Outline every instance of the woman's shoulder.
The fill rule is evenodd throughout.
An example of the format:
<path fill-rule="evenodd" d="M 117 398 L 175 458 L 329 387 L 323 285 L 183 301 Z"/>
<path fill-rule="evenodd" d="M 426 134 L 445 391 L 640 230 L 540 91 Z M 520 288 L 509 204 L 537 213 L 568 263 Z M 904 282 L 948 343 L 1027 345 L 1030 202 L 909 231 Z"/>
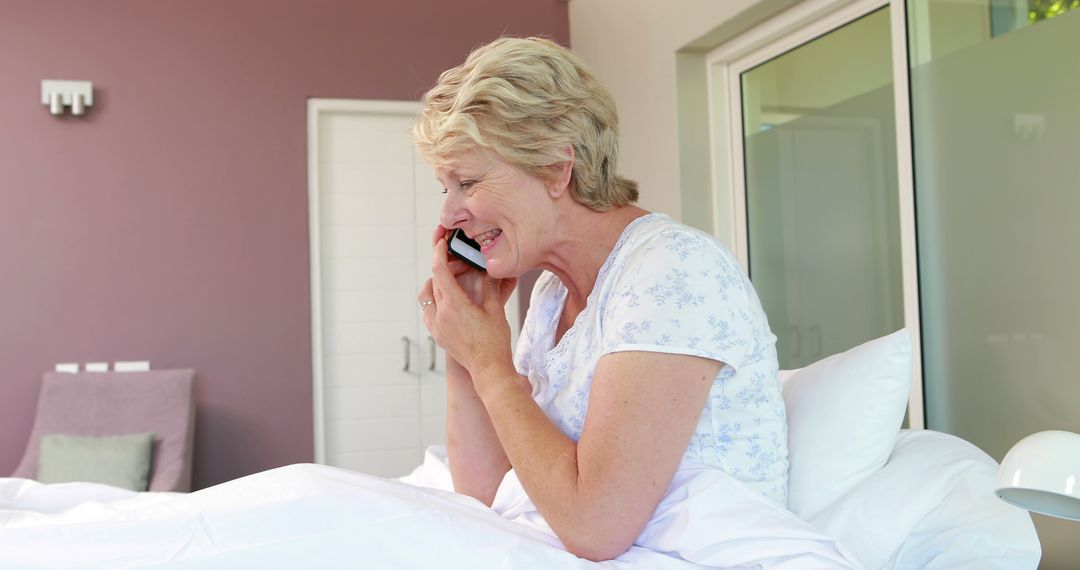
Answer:
<path fill-rule="evenodd" d="M 639 313 L 649 306 L 666 313 L 690 311 L 706 313 L 719 322 L 719 315 L 733 311 L 763 316 L 757 296 L 744 270 L 727 247 L 715 237 L 662 215 L 652 215 L 635 229 L 633 238 L 626 243 L 614 270 L 605 283 L 607 309 L 620 309 Z"/>
<path fill-rule="evenodd" d="M 623 246 L 624 267 L 641 266 L 652 268 L 710 265 L 722 265 L 734 269 L 737 265 L 729 249 L 717 238 L 705 232 L 674 220 L 665 214 L 652 213 L 642 218 Z"/>

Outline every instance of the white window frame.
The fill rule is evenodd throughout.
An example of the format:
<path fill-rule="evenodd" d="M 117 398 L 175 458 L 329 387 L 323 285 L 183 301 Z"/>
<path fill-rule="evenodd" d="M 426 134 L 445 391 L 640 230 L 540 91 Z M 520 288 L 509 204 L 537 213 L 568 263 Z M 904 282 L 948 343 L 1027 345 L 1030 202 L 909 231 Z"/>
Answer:
<path fill-rule="evenodd" d="M 905 0 L 807 0 L 714 49 L 706 58 L 709 109 L 710 153 L 714 234 L 733 245 L 737 257 L 744 270 L 749 270 L 740 78 L 742 72 L 812 40 L 884 6 L 890 6 L 892 44 L 902 272 L 905 325 L 912 337 L 913 374 L 908 407 L 909 426 L 913 429 L 925 429 L 921 355 L 921 332 L 918 291 L 918 278 L 910 120 L 906 7 Z"/>

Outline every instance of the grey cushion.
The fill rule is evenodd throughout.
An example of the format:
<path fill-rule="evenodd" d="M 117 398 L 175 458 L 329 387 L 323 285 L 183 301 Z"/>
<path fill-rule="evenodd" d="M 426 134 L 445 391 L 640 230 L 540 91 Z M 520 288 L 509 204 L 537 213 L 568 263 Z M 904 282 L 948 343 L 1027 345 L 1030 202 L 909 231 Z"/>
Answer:
<path fill-rule="evenodd" d="M 43 483 L 58 483 L 78 481 L 100 483 L 137 491 L 146 491 L 148 486 L 154 437 L 154 433 L 105 436 L 82 436 L 55 434 L 41 436 L 37 480 Z"/>

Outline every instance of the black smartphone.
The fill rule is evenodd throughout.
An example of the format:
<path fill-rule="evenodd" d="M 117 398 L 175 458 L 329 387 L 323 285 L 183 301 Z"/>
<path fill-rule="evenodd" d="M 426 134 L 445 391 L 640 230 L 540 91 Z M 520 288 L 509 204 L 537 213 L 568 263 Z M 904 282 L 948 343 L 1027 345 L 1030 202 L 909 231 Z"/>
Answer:
<path fill-rule="evenodd" d="M 466 236 L 462 230 L 459 228 L 453 230 L 449 236 L 448 245 L 449 250 L 452 254 L 480 271 L 486 271 L 486 260 L 483 254 L 481 253 L 479 244 Z"/>

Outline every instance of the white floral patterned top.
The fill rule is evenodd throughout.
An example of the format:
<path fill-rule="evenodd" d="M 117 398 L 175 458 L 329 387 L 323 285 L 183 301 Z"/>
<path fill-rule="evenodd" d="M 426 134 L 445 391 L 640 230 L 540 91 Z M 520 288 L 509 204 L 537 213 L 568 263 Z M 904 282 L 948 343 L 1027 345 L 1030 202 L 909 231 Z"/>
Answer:
<path fill-rule="evenodd" d="M 725 363 L 716 377 L 696 429 L 683 456 L 683 462 L 717 467 L 780 505 L 786 505 L 788 472 L 786 422 L 773 335 L 757 296 L 732 254 L 715 238 L 658 214 L 648 214 L 629 223 L 602 267 L 585 307 L 555 347 L 554 336 L 567 291 L 556 275 L 545 271 L 536 282 L 514 359 L 518 372 L 530 379 L 534 399 L 564 434 L 578 441 L 586 415 L 592 378 L 600 358 L 609 352 L 644 351 L 693 355 Z"/>

